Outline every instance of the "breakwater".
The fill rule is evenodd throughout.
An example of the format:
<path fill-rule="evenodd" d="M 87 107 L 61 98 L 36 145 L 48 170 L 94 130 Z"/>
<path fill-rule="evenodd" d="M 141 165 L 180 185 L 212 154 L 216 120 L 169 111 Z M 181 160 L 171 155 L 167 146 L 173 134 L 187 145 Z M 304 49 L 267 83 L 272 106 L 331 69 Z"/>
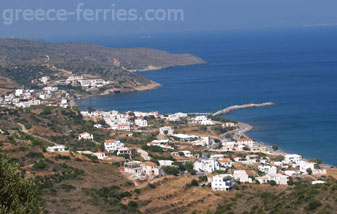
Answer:
<path fill-rule="evenodd" d="M 230 111 L 242 109 L 248 108 L 252 108 L 263 107 L 275 105 L 275 103 L 271 102 L 264 102 L 266 103 L 256 104 L 251 104 L 237 105 L 231 106 L 217 112 L 212 115 L 217 116 L 229 113 Z"/>

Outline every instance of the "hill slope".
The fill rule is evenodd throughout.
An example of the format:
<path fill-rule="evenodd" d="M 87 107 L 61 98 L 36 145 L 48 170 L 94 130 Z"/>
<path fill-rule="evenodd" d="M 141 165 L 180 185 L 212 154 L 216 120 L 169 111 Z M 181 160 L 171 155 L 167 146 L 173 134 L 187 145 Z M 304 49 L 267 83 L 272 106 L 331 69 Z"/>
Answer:
<path fill-rule="evenodd" d="M 206 63 L 202 59 L 188 54 L 170 54 L 164 51 L 159 50 L 142 48 L 128 49 L 116 49 L 84 43 L 48 43 L 15 39 L 0 39 L 0 76 L 7 78 L 26 87 L 31 87 L 31 81 L 46 75 L 65 76 L 66 72 L 60 71 L 69 71 L 68 75 L 84 75 L 82 74 L 92 75 L 97 78 L 99 77 L 114 83 L 108 89 L 117 89 L 122 92 L 125 91 L 150 90 L 161 85 L 132 72 L 133 71 L 142 71 L 166 68 L 173 66 L 179 66 Z M 11 88 L 7 82 L 0 82 L 0 88 Z"/>

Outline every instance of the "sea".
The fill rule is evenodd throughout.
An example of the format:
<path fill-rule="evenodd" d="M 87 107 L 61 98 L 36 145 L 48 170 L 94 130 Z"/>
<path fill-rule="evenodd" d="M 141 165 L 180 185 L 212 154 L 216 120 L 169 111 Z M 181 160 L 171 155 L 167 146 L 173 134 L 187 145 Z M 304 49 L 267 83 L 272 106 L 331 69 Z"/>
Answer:
<path fill-rule="evenodd" d="M 205 60 L 208 64 L 169 68 L 158 71 L 143 72 L 138 74 L 164 85 L 155 90 L 141 92 L 92 97 L 76 101 L 81 109 L 86 109 L 90 106 L 100 110 L 118 110 L 122 112 L 131 110 L 144 111 L 150 111 L 154 110 L 164 113 L 184 112 L 191 113 L 195 112 L 199 113 L 204 112 L 211 113 L 230 106 L 251 103 L 274 102 L 276 106 L 239 110 L 231 112 L 223 117 L 245 122 L 255 127 L 248 135 L 258 141 L 271 145 L 277 144 L 281 149 L 287 152 L 300 154 L 309 159 L 320 158 L 327 164 L 337 165 L 337 28 L 317 27 L 305 27 L 297 29 L 277 29 L 239 30 L 216 32 L 154 34 L 146 40 L 140 35 L 125 36 L 120 38 L 110 37 L 88 38 L 83 41 L 115 48 L 133 48 L 138 47 L 155 48 L 167 51 L 171 53 L 189 53 L 200 57 Z"/>

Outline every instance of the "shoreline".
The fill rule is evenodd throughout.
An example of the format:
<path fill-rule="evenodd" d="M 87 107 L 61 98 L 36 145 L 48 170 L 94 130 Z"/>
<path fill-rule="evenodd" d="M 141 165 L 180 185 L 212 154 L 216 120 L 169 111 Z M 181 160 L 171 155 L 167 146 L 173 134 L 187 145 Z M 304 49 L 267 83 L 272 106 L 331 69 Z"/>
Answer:
<path fill-rule="evenodd" d="M 267 147 L 270 152 L 271 155 L 275 155 L 277 156 L 282 155 L 282 156 L 286 155 L 291 154 L 279 148 L 279 149 L 275 151 L 272 149 L 272 145 L 267 144 L 263 142 L 256 142 L 259 146 L 263 146 Z M 254 126 L 251 125 L 246 123 L 240 122 L 238 122 L 239 127 L 240 129 L 244 129 L 246 130 L 241 133 L 242 136 L 249 138 L 248 134 L 246 134 L 254 129 Z M 330 164 L 322 163 L 323 164 L 319 164 L 323 167 L 329 168 L 334 167 L 334 166 Z M 304 161 L 311 161 L 311 160 L 302 156 Z"/>

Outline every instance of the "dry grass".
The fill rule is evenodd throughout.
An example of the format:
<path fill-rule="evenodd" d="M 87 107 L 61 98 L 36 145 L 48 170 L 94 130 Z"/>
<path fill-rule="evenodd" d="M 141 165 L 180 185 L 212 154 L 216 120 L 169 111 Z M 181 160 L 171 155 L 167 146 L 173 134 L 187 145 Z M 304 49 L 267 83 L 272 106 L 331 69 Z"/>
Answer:
<path fill-rule="evenodd" d="M 154 189 L 147 187 L 141 190 L 141 194 L 137 197 L 139 198 L 138 202 L 140 205 L 140 209 L 142 212 L 151 214 L 152 213 L 192 213 L 192 211 L 199 213 L 203 213 L 208 208 L 215 209 L 216 205 L 221 201 L 221 195 L 218 196 L 208 188 L 194 187 L 186 188 L 186 184 L 188 184 L 192 181 L 193 177 L 180 177 L 168 176 L 155 183 L 156 187 Z M 124 201 L 125 204 L 128 201 Z"/>

